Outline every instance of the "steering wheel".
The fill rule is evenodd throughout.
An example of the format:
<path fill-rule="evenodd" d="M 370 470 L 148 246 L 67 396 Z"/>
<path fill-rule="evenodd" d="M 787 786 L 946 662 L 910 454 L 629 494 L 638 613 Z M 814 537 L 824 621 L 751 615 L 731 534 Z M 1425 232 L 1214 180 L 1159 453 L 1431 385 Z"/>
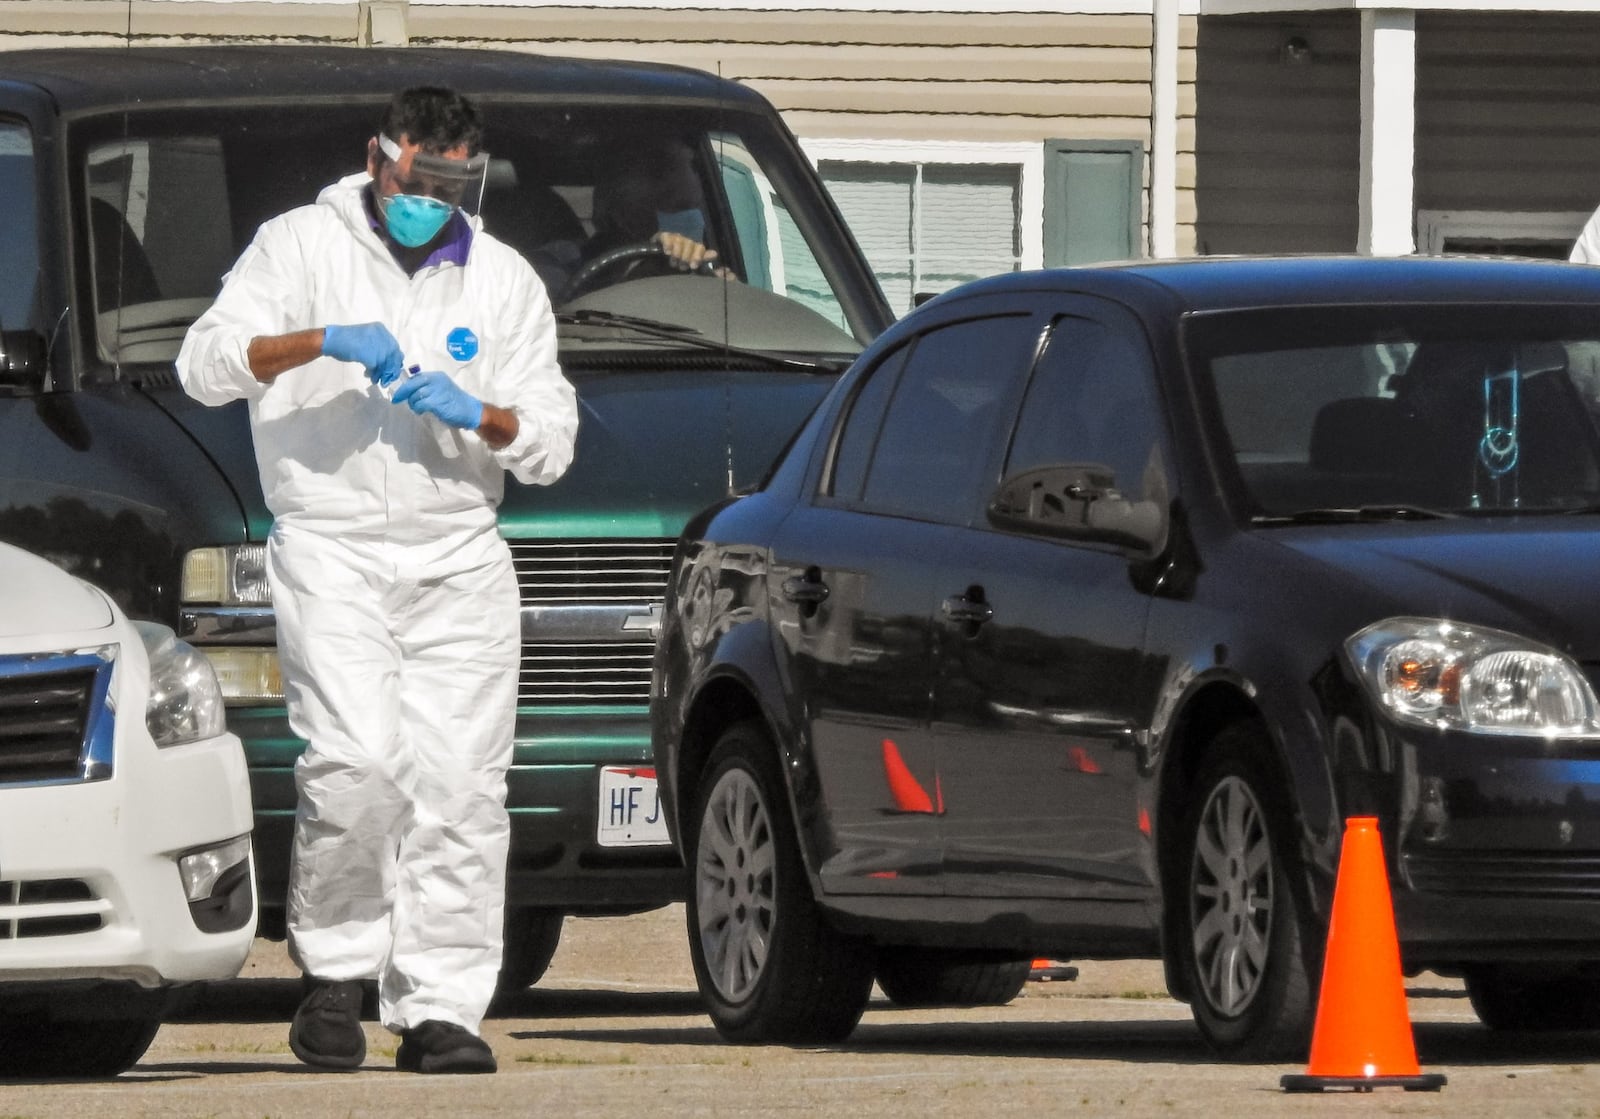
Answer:
<path fill-rule="evenodd" d="M 607 251 L 582 265 L 567 283 L 556 302 L 565 303 L 592 288 L 600 285 L 601 278 L 613 270 L 629 268 L 652 257 L 663 258 L 668 255 L 659 243 L 653 240 L 623 245 Z M 704 261 L 692 272 L 709 276 L 714 273 L 717 261 L 713 259 Z"/>
<path fill-rule="evenodd" d="M 565 286 L 558 302 L 565 302 L 595 286 L 603 275 L 613 270 L 653 257 L 661 257 L 665 255 L 661 246 L 653 240 L 624 245 L 607 251 L 582 265 Z"/>

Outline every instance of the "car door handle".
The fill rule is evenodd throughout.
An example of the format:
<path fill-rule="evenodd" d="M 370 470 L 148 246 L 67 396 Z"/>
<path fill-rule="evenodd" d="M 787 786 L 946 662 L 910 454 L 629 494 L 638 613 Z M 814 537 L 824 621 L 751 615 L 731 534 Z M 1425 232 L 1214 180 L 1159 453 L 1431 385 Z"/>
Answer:
<path fill-rule="evenodd" d="M 973 625 L 980 625 L 990 620 L 993 615 L 993 607 L 982 599 L 963 594 L 946 598 L 942 603 L 941 608 L 945 617 L 954 622 Z"/>
<path fill-rule="evenodd" d="M 802 575 L 792 576 L 783 581 L 782 592 L 787 600 L 805 606 L 816 607 L 826 600 L 831 592 L 828 586 L 821 578 L 819 569 L 811 568 Z"/>

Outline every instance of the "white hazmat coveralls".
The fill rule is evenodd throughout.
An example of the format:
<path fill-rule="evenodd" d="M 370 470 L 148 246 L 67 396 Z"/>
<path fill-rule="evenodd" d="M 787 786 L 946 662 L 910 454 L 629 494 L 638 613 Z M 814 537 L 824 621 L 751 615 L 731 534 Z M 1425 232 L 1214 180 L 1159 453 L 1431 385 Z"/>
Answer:
<path fill-rule="evenodd" d="M 508 548 L 496 526 L 506 470 L 528 485 L 554 482 L 571 462 L 577 426 L 576 396 L 557 365 L 555 325 L 544 286 L 520 255 L 482 231 L 475 218 L 466 263 L 432 261 L 408 277 L 373 227 L 361 193 L 370 179 L 363 172 L 324 189 L 316 202 L 266 222 L 226 278 L 220 295 L 186 337 L 176 365 L 186 391 L 205 404 L 247 399 L 263 491 L 275 520 L 268 546 L 268 567 L 291 727 L 310 744 L 296 766 L 298 806 L 288 904 L 291 952 L 305 972 L 326 980 L 380 978 L 380 1021 L 396 1032 L 435 1018 L 477 1031 L 496 984 L 500 961 L 509 824 L 504 802 L 512 746 L 520 649 L 519 595 Z M 395 335 L 409 365 L 447 372 L 466 392 L 518 414 L 519 432 L 511 444 L 494 451 L 478 436 L 391 402 L 360 365 L 322 357 L 263 384 L 250 371 L 246 349 L 255 336 L 380 321 Z"/>

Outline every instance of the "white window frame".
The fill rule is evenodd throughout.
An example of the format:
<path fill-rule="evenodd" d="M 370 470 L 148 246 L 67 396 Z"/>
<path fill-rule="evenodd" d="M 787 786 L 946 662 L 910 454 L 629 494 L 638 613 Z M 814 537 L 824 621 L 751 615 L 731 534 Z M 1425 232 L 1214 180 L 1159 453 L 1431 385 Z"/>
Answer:
<path fill-rule="evenodd" d="M 1532 212 L 1450 210 L 1418 210 L 1417 215 L 1417 239 L 1419 251 L 1428 255 L 1442 255 L 1446 240 L 1459 237 L 1481 240 L 1509 240 L 1542 239 L 1574 243 L 1593 211 Z"/>
<path fill-rule="evenodd" d="M 917 141 L 873 139 L 800 139 L 802 150 L 815 169 L 821 161 L 890 164 L 957 164 L 1014 166 L 1020 168 L 1019 227 L 1019 269 L 1028 270 L 1043 268 L 1044 150 L 1043 142 L 1003 142 Z"/>

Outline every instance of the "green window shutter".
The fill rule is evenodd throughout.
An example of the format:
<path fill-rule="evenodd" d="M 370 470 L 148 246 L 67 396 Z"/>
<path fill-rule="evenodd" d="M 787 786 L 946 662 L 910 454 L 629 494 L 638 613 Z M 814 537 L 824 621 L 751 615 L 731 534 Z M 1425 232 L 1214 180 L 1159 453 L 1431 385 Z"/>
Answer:
<path fill-rule="evenodd" d="M 1048 140 L 1045 145 L 1044 264 L 1048 267 L 1126 259 L 1142 255 L 1139 235 L 1143 176 L 1143 145 L 1136 141 L 1086 141 Z"/>

